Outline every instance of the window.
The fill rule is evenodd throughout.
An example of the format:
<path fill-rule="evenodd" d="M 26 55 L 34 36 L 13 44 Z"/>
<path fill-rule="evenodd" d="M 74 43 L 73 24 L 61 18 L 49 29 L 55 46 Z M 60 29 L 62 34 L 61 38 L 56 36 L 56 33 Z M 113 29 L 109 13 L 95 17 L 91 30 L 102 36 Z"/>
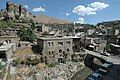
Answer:
<path fill-rule="evenodd" d="M 61 51 L 63 50 L 59 49 L 59 53 L 63 52 Z"/>
<path fill-rule="evenodd" d="M 11 43 L 11 40 L 9 40 L 9 43 Z"/>
<path fill-rule="evenodd" d="M 52 53 L 53 55 L 53 50 Z"/>
<path fill-rule="evenodd" d="M 28 46 L 26 43 L 25 46 Z"/>
<path fill-rule="evenodd" d="M 66 41 L 67 44 L 71 44 L 70 41 Z"/>
<path fill-rule="evenodd" d="M 48 46 L 50 46 L 50 42 L 48 42 Z"/>
<path fill-rule="evenodd" d="M 63 45 L 63 42 L 58 42 L 58 45 Z"/>
<path fill-rule="evenodd" d="M 67 52 L 69 52 L 69 49 L 67 49 Z"/>
<path fill-rule="evenodd" d="M 51 55 L 51 52 L 49 50 L 49 55 Z"/>
<path fill-rule="evenodd" d="M 48 42 L 48 46 L 53 46 L 55 44 L 52 42 Z"/>
<path fill-rule="evenodd" d="M 54 44 L 52 41 L 51 43 L 52 47 Z"/>
<path fill-rule="evenodd" d="M 40 59 L 42 63 L 44 62 L 44 58 L 42 56 Z"/>
<path fill-rule="evenodd" d="M 8 43 L 8 40 L 5 40 L 6 43 Z"/>
<path fill-rule="evenodd" d="M 62 57 L 62 55 L 59 56 Z"/>
<path fill-rule="evenodd" d="M 75 45 L 75 49 L 77 49 L 77 45 Z"/>

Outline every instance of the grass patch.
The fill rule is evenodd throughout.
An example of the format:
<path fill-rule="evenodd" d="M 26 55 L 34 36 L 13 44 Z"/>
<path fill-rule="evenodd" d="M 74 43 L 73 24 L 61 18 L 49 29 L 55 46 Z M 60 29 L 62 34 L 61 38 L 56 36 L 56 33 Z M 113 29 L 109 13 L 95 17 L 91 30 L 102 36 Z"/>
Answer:
<path fill-rule="evenodd" d="M 18 54 L 33 54 L 33 50 L 32 52 L 31 48 L 24 48 L 24 49 L 16 51 L 15 53 Z"/>

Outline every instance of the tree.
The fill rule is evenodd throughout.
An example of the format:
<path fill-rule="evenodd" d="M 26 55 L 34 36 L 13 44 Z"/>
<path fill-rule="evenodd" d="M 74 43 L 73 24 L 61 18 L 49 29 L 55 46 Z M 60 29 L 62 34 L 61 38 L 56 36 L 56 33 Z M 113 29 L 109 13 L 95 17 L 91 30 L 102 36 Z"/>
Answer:
<path fill-rule="evenodd" d="M 14 21 L 6 21 L 8 27 L 14 27 Z"/>
<path fill-rule="evenodd" d="M 19 33 L 17 33 L 20 38 L 20 40 L 24 41 L 28 41 L 32 42 L 36 39 L 36 35 L 34 34 L 33 30 L 29 28 L 24 28 L 24 27 L 20 29 L 21 30 L 17 32 Z"/>
<path fill-rule="evenodd" d="M 32 19 L 30 20 L 31 24 L 31 29 L 34 30 L 36 28 L 35 23 Z"/>
<path fill-rule="evenodd" d="M 8 23 L 7 25 L 6 21 L 0 21 L 0 29 L 2 29 L 8 27 Z"/>
<path fill-rule="evenodd" d="M 0 21 L 0 28 L 4 28 L 11 27 L 9 28 L 14 27 L 14 21 Z"/>

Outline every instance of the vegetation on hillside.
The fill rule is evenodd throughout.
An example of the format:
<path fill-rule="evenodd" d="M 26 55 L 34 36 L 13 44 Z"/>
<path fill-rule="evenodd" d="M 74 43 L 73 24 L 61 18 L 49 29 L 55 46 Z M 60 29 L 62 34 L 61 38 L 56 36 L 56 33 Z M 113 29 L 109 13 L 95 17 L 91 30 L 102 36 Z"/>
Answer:
<path fill-rule="evenodd" d="M 76 28 L 77 26 L 81 26 L 87 29 L 90 28 L 96 28 L 96 26 L 91 24 L 87 24 L 75 23 Z"/>
<path fill-rule="evenodd" d="M 25 41 L 33 42 L 36 38 L 36 36 L 33 30 L 32 29 L 23 27 L 23 28 L 20 29 L 17 33 L 20 38 L 20 40 Z"/>
<path fill-rule="evenodd" d="M 0 21 L 0 29 L 9 28 L 14 27 L 14 21 Z"/>
<path fill-rule="evenodd" d="M 32 19 L 30 21 L 31 25 L 31 29 L 34 30 L 36 28 L 35 23 Z"/>
<path fill-rule="evenodd" d="M 111 27 L 115 28 L 120 29 L 120 20 L 116 20 L 112 21 L 108 21 L 100 23 L 97 23 L 97 26 L 100 26 L 101 25 L 105 27 Z"/>

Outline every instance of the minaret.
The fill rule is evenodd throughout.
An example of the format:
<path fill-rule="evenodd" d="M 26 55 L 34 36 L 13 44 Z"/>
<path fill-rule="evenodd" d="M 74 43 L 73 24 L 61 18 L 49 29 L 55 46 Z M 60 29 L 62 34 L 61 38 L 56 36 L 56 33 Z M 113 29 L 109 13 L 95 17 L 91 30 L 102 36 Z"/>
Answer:
<path fill-rule="evenodd" d="M 6 9 L 8 13 L 9 10 L 9 2 L 6 2 Z"/>
<path fill-rule="evenodd" d="M 22 12 L 21 8 L 22 9 L 21 7 L 23 6 L 19 5 L 19 16 L 21 16 L 21 10 Z"/>

